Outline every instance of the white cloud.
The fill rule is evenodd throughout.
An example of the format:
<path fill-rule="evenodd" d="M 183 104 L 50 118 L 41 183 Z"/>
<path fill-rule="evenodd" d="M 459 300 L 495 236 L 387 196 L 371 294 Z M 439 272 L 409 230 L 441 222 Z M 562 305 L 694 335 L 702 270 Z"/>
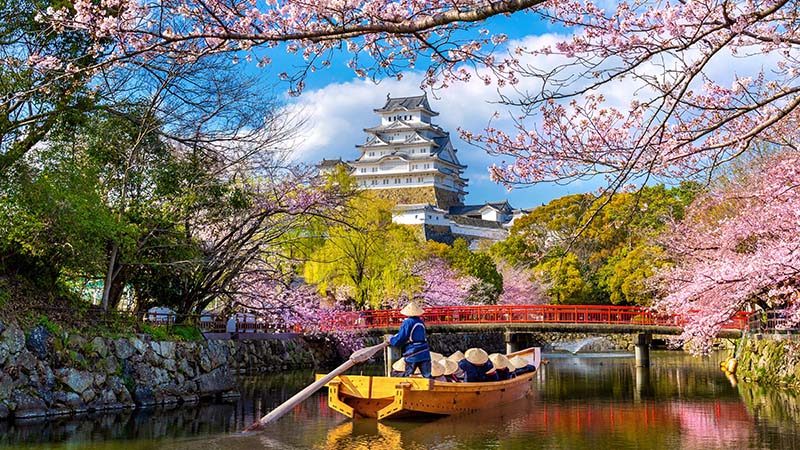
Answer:
<path fill-rule="evenodd" d="M 364 142 L 366 135 L 362 129 L 379 123 L 373 109 L 383 106 L 387 93 L 395 97 L 418 95 L 422 74 L 405 72 L 403 80 L 387 79 L 377 84 L 369 80 L 357 80 L 329 84 L 319 89 L 307 91 L 289 103 L 290 110 L 306 114 L 308 119 L 302 138 L 295 143 L 295 159 L 313 164 L 323 158 L 339 158 L 351 160 L 359 156 L 356 145 Z M 448 88 L 428 95 L 432 108 L 441 114 L 434 121 L 450 133 L 462 164 L 468 164 L 467 176 L 470 180 L 468 203 L 508 199 L 517 207 L 530 207 L 562 195 L 596 190 L 603 182 L 595 180 L 585 180 L 569 186 L 545 185 L 510 192 L 488 180 L 486 168 L 501 159 L 487 155 L 483 150 L 468 145 L 458 139 L 458 127 L 480 133 L 495 112 L 500 112 L 500 117 L 492 122 L 493 126 L 513 133 L 509 110 L 496 103 L 499 95 L 496 86 L 487 86 L 477 76 L 467 83 L 454 83 Z M 723 54 L 708 67 L 707 73 L 717 81 L 733 79 L 732 66 L 742 75 L 747 75 L 763 65 L 771 66 L 775 61 L 755 58 L 737 58 L 729 54 Z M 602 89 L 611 106 L 626 108 L 634 98 L 646 97 L 648 92 L 638 88 L 637 83 L 632 80 L 611 83 Z M 508 43 L 507 48 L 519 46 L 536 49 L 546 46 L 555 47 L 555 43 L 567 39 L 566 35 L 545 34 L 528 36 Z M 541 71 L 547 71 L 571 62 L 567 57 L 552 54 L 547 56 L 521 56 L 522 62 Z M 537 92 L 542 84 L 534 78 L 522 78 L 515 88 L 520 91 Z M 576 67 L 561 73 L 562 77 L 578 74 Z M 642 68 L 657 73 L 660 67 Z M 530 125 L 535 118 L 527 118 Z M 505 89 L 513 97 L 513 92 Z"/>

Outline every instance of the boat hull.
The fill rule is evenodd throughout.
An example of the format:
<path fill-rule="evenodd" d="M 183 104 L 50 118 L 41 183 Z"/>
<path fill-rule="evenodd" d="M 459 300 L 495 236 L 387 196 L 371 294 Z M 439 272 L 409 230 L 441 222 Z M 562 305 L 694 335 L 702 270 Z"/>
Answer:
<path fill-rule="evenodd" d="M 510 402 L 524 397 L 532 391 L 531 381 L 536 373 L 527 373 L 509 380 L 492 382 L 470 383 L 441 382 L 423 378 L 406 378 L 352 375 L 341 375 L 329 382 L 328 406 L 350 418 L 376 418 L 380 420 L 422 415 L 448 415 L 468 413 Z M 540 359 L 538 349 L 515 353 L 528 356 L 533 366 L 538 367 Z"/>

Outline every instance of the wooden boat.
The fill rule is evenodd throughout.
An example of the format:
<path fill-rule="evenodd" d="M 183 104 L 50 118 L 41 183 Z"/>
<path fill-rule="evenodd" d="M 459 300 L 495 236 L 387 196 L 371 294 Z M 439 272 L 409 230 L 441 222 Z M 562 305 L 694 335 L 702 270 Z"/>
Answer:
<path fill-rule="evenodd" d="M 425 378 L 348 375 L 341 375 L 328 382 L 328 404 L 330 408 L 350 418 L 363 418 L 392 419 L 423 415 L 451 415 L 472 412 L 517 400 L 527 395 L 532 389 L 531 381 L 536 372 L 529 372 L 505 381 L 472 383 L 440 382 Z M 525 359 L 538 370 L 541 363 L 541 351 L 539 347 L 527 349 L 507 355 L 509 358 L 519 356 Z M 317 374 L 317 379 L 325 376 Z"/>

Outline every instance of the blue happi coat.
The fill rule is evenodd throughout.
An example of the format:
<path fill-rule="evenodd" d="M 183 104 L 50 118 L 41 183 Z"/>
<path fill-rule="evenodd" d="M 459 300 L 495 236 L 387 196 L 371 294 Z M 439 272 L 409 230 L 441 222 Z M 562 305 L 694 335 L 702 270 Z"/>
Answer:
<path fill-rule="evenodd" d="M 407 363 L 426 361 L 430 359 L 429 347 L 427 343 L 425 325 L 421 318 L 417 317 L 408 317 L 403 322 L 397 334 L 390 338 L 390 346 L 402 347 L 403 356 Z"/>
<path fill-rule="evenodd" d="M 469 382 L 477 382 L 498 381 L 498 377 L 496 373 L 486 374 L 494 368 L 491 361 L 487 361 L 484 365 L 476 366 L 465 359 L 458 362 L 459 366 L 464 371 L 464 381 Z"/>

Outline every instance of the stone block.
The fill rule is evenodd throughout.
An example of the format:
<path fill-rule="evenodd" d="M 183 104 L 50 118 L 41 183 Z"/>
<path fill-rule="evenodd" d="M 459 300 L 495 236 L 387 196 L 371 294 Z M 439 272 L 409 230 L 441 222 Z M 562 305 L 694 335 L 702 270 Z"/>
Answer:
<path fill-rule="evenodd" d="M 95 337 L 91 342 L 91 347 L 94 353 L 101 358 L 105 358 L 108 354 L 108 347 L 105 340 L 100 337 Z"/>
<path fill-rule="evenodd" d="M 44 401 L 40 398 L 18 390 L 13 397 L 13 402 L 15 406 L 13 414 L 15 419 L 23 419 L 37 417 L 44 417 L 47 413 L 47 407 Z"/>
<path fill-rule="evenodd" d="M 197 377 L 195 380 L 197 384 L 198 393 L 201 397 L 206 396 L 213 395 L 229 391 L 235 389 L 236 387 L 233 377 L 227 367 L 222 366 L 215 369 L 208 373 L 203 374 Z"/>
<path fill-rule="evenodd" d="M 118 359 L 124 361 L 131 357 L 135 353 L 136 349 L 131 345 L 130 341 L 126 339 L 120 338 L 115 341 L 115 352 Z"/>
<path fill-rule="evenodd" d="M 94 377 L 91 373 L 70 368 L 62 371 L 60 378 L 61 381 L 71 389 L 75 393 L 81 394 L 92 386 L 94 382 Z"/>
<path fill-rule="evenodd" d="M 4 341 L 10 355 L 17 355 L 25 346 L 25 336 L 21 329 L 12 324 L 2 332 L 2 340 Z"/>
<path fill-rule="evenodd" d="M 44 360 L 52 350 L 53 346 L 53 338 L 48 329 L 41 325 L 38 325 L 32 329 L 26 339 L 26 343 L 25 344 L 28 350 L 29 350 L 40 359 Z"/>

